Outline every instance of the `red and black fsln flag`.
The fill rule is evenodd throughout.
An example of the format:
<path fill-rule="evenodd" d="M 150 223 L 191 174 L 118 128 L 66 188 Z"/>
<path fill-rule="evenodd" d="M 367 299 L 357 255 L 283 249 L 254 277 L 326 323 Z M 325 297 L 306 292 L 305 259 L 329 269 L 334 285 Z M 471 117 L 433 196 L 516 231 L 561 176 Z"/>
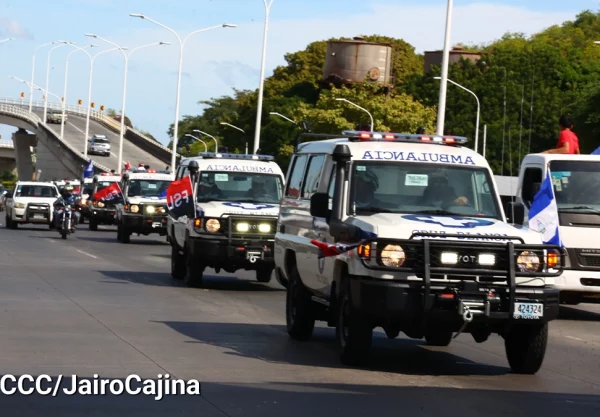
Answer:
<path fill-rule="evenodd" d="M 193 190 L 191 180 L 189 176 L 187 176 L 179 180 L 172 182 L 168 188 L 166 194 L 168 213 L 169 211 L 170 216 L 176 219 L 183 216 L 194 217 L 195 213 L 195 204 L 193 200 Z"/>
<path fill-rule="evenodd" d="M 113 183 L 97 192 L 93 196 L 94 200 L 112 204 L 123 203 L 123 195 L 119 185 L 117 182 L 113 182 Z"/>

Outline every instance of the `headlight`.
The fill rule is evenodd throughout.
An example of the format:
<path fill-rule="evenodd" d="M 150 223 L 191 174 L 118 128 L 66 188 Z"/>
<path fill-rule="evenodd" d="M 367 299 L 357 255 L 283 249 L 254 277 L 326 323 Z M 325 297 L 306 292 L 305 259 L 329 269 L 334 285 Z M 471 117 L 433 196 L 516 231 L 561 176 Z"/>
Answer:
<path fill-rule="evenodd" d="M 406 256 L 404 251 L 401 246 L 397 245 L 386 245 L 381 252 L 381 260 L 384 266 L 391 267 L 401 267 L 406 260 Z"/>
<path fill-rule="evenodd" d="M 149 214 L 153 214 L 156 210 L 154 206 L 147 206 L 146 211 Z"/>
<path fill-rule="evenodd" d="M 80 204 L 82 205 L 86 205 L 87 203 L 87 199 L 84 198 L 83 200 L 82 198 Z"/>
<path fill-rule="evenodd" d="M 213 233 L 217 232 L 220 228 L 220 223 L 218 220 L 214 219 L 210 219 L 206 221 L 205 227 L 208 232 Z"/>
<path fill-rule="evenodd" d="M 103 202 L 99 201 L 97 205 L 100 209 L 101 208 L 105 207 L 105 204 Z"/>
<path fill-rule="evenodd" d="M 271 225 L 266 223 L 262 223 L 264 224 L 259 224 L 259 232 L 264 233 L 269 233 L 271 230 Z"/>
<path fill-rule="evenodd" d="M 139 206 L 137 205 L 132 205 L 130 209 L 131 212 L 134 213 L 138 213 L 139 211 Z"/>
<path fill-rule="evenodd" d="M 236 226 L 236 230 L 239 232 L 248 232 L 249 230 L 249 224 L 247 223 L 238 223 Z"/>
<path fill-rule="evenodd" d="M 535 272 L 539 269 L 540 263 L 540 258 L 533 252 L 529 251 L 525 251 L 520 253 L 516 261 L 517 265 L 522 272 Z"/>
<path fill-rule="evenodd" d="M 14 207 L 17 208 L 24 208 L 27 206 L 24 203 L 16 202 Z"/>

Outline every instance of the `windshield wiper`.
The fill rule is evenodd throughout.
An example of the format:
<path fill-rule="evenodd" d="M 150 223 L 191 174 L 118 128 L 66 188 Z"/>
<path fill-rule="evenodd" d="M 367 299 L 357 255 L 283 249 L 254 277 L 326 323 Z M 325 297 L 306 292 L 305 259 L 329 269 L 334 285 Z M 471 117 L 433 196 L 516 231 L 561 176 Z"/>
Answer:
<path fill-rule="evenodd" d="M 597 209 L 589 206 L 577 206 L 575 207 L 571 207 L 560 209 L 559 210 L 559 211 L 564 212 L 568 212 L 574 210 L 578 210 L 576 211 L 583 210 L 584 210 L 599 214 L 600 214 L 600 210 Z"/>
<path fill-rule="evenodd" d="M 395 211 L 388 209 L 382 208 L 380 207 L 369 206 L 365 207 L 356 207 L 356 211 L 367 211 L 379 213 L 394 213 Z"/>
<path fill-rule="evenodd" d="M 423 210 L 415 212 L 415 214 L 427 214 L 444 215 L 461 216 L 465 216 L 462 214 L 448 211 L 439 209 L 433 209 L 431 210 Z"/>

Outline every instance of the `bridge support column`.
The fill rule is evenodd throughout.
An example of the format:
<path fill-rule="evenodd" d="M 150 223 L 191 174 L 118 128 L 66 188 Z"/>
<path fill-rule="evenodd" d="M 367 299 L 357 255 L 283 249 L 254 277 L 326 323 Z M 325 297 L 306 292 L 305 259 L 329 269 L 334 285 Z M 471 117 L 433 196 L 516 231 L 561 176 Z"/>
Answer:
<path fill-rule="evenodd" d="M 30 134 L 24 129 L 19 128 L 17 132 L 13 133 L 12 138 L 14 146 L 17 168 L 19 180 L 24 181 L 32 181 L 34 171 L 33 164 L 31 147 L 36 147 L 37 141 L 36 135 Z"/>

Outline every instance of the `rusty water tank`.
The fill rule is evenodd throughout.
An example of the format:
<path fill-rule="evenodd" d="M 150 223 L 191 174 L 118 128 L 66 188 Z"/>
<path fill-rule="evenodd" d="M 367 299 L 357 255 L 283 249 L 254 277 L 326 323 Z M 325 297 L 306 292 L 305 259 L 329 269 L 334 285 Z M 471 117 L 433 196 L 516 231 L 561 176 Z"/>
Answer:
<path fill-rule="evenodd" d="M 388 44 L 365 42 L 362 37 L 357 37 L 350 41 L 331 41 L 327 43 L 327 51 L 323 74 L 323 80 L 330 81 L 336 81 L 344 83 L 371 82 L 387 85 L 392 83 L 391 74 L 392 47 Z"/>

